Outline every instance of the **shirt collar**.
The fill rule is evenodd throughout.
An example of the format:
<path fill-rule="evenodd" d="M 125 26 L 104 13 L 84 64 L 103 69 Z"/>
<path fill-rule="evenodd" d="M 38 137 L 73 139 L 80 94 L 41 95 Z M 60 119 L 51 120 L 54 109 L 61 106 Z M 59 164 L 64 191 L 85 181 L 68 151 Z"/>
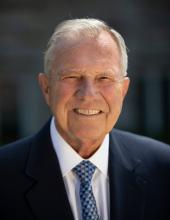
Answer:
<path fill-rule="evenodd" d="M 51 121 L 50 129 L 50 133 L 54 149 L 57 155 L 59 162 L 61 170 L 63 177 L 69 172 L 84 159 L 63 139 L 57 130 L 55 125 L 54 118 L 54 116 Z M 107 178 L 108 176 L 108 161 L 109 141 L 109 134 L 107 134 L 104 139 L 101 145 L 97 151 L 87 160 L 91 161 Z"/>

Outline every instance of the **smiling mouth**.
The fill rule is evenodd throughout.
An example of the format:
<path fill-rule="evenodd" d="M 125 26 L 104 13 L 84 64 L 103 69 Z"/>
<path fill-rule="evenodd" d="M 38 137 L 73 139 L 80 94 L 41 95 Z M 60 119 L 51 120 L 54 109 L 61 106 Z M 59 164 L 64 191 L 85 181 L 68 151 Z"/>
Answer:
<path fill-rule="evenodd" d="M 101 110 L 91 109 L 74 109 L 75 112 L 82 115 L 88 116 L 92 116 L 97 115 L 103 112 Z"/>

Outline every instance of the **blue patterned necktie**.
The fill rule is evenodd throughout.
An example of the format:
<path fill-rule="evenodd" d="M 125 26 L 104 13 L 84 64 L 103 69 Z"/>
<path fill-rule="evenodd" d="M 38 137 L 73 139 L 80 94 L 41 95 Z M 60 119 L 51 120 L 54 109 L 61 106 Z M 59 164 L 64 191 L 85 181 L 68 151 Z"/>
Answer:
<path fill-rule="evenodd" d="M 91 162 L 87 160 L 84 160 L 74 168 L 73 171 L 76 173 L 80 180 L 80 197 L 82 210 L 82 214 L 83 220 L 99 220 L 99 215 L 98 217 L 96 202 L 92 191 L 91 180 L 93 175 L 96 168 Z"/>

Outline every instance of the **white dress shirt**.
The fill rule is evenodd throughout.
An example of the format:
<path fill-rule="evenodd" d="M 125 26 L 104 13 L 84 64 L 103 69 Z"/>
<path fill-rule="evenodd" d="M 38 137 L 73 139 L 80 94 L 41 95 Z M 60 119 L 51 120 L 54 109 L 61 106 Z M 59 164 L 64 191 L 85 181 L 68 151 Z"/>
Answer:
<path fill-rule="evenodd" d="M 76 174 L 72 170 L 75 166 L 79 164 L 84 159 L 64 140 L 58 132 L 55 126 L 54 117 L 51 121 L 50 133 L 53 145 L 58 158 L 65 186 L 68 197 L 73 214 L 75 220 L 82 220 L 81 207 L 80 199 L 79 194 L 80 182 Z M 109 136 L 108 133 L 105 137 L 103 142 L 100 147 L 88 160 L 93 163 L 96 167 L 96 169 L 92 179 L 92 187 L 93 193 L 95 198 L 99 216 L 101 220 L 109 220 L 110 216 L 109 182 L 108 171 L 108 162 L 109 140 Z"/>

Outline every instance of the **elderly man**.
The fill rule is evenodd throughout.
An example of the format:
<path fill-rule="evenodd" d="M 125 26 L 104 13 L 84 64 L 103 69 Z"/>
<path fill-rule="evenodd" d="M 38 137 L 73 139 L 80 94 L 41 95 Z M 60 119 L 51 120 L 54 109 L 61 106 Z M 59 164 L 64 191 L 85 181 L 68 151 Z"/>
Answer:
<path fill-rule="evenodd" d="M 55 220 L 150 220 L 170 220 L 170 146 L 154 140 L 114 129 L 113 128 L 120 115 L 123 102 L 129 87 L 129 79 L 127 75 L 127 57 L 126 48 L 123 38 L 114 30 L 101 21 L 94 19 L 75 19 L 62 22 L 56 29 L 49 42 L 45 57 L 45 73 L 39 73 L 39 83 L 46 101 L 50 108 L 53 116 L 38 134 L 3 147 L 0 151 L 0 220 L 8 219 L 27 220 L 35 219 L 40 220 L 46 219 Z"/>

